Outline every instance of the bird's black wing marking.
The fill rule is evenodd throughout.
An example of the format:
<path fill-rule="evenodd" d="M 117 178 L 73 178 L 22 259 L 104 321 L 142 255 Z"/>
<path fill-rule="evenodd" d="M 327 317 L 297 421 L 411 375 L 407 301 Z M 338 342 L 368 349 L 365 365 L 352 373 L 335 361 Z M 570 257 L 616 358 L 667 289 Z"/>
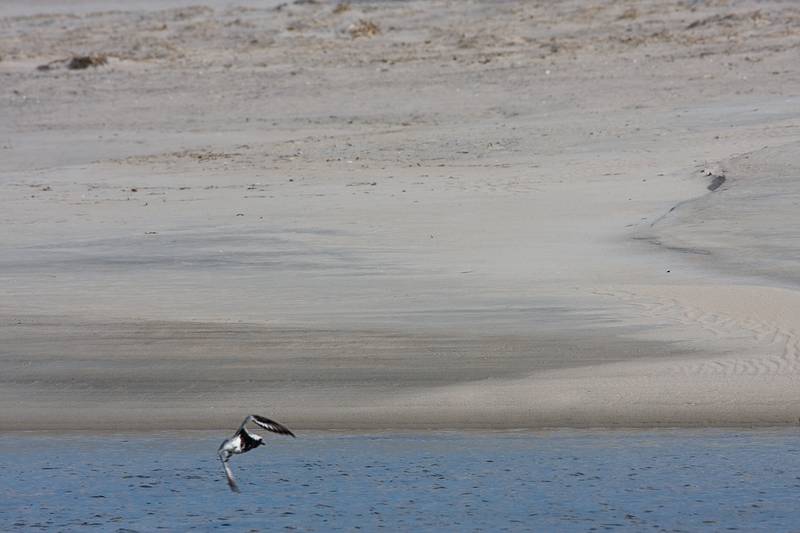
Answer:
<path fill-rule="evenodd" d="M 256 424 L 265 429 L 272 432 L 279 434 L 285 435 L 289 435 L 295 437 L 291 430 L 279 423 L 264 417 L 257 415 L 250 415 L 250 417 Z"/>
<path fill-rule="evenodd" d="M 252 435 L 244 428 L 237 433 L 241 441 L 242 453 L 249 451 L 261 445 L 261 441 L 257 439 Z"/>

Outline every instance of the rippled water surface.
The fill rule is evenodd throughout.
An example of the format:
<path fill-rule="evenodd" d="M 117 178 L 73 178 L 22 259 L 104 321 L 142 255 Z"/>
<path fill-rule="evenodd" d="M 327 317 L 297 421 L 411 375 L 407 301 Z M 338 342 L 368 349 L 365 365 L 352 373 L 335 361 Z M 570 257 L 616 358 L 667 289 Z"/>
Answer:
<path fill-rule="evenodd" d="M 661 430 L 657 431 L 568 431 L 525 433 L 444 433 L 353 435 L 317 433 L 300 434 L 298 439 L 271 437 L 269 446 L 232 459 L 242 494 L 229 493 L 215 451 L 224 434 L 190 433 L 148 435 L 52 436 L 18 434 L 0 435 L 0 530 L 181 531 L 195 529 L 332 531 L 336 530 L 445 531 L 599 531 L 607 530 L 656 531 L 800 531 L 800 430 L 710 431 Z"/>

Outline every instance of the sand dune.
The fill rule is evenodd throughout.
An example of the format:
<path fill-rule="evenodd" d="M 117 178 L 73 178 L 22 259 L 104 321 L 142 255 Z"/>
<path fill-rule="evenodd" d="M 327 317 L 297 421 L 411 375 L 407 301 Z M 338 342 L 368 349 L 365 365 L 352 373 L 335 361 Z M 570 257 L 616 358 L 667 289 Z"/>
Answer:
<path fill-rule="evenodd" d="M 211 428 L 258 407 L 299 428 L 391 428 L 792 424 L 800 414 L 798 378 L 797 204 L 797 47 L 800 42 L 800 8 L 776 1 L 723 4 L 567 2 L 361 2 L 337 10 L 334 3 L 207 3 L 191 6 L 177 0 L 168 5 L 79 2 L 72 13 L 52 3 L 4 2 L 0 12 L 0 278 L 0 430 L 33 429 Z M 98 67 L 67 69 L 72 54 L 104 58 Z"/>

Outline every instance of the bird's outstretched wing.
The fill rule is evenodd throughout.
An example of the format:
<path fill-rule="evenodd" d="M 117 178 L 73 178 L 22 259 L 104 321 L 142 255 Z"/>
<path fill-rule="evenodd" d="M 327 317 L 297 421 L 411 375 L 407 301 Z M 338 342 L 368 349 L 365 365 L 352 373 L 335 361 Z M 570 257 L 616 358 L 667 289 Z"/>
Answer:
<path fill-rule="evenodd" d="M 230 489 L 234 492 L 239 493 L 240 491 L 229 466 L 226 459 L 220 454 L 220 459 L 222 463 L 225 473 L 227 480 L 228 485 Z"/>
<path fill-rule="evenodd" d="M 259 415 L 252 414 L 246 417 L 239 429 L 244 428 L 248 422 L 252 421 L 259 426 L 269 431 L 279 434 L 295 437 L 291 430 L 279 423 Z"/>

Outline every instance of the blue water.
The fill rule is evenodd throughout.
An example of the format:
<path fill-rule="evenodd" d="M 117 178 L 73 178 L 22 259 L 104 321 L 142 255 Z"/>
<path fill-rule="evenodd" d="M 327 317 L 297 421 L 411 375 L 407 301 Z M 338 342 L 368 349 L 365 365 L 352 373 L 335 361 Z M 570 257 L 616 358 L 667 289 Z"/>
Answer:
<path fill-rule="evenodd" d="M 0 531 L 25 530 L 172 531 L 225 529 L 231 531 L 657 531 L 800 531 L 800 430 L 783 430 L 748 430 L 568 431 L 521 433 L 441 433 L 354 435 L 317 433 L 299 434 L 297 439 L 273 437 L 268 446 L 231 460 L 242 494 L 229 493 L 215 451 L 224 434 L 190 433 L 147 435 L 62 436 L 0 435 Z"/>

